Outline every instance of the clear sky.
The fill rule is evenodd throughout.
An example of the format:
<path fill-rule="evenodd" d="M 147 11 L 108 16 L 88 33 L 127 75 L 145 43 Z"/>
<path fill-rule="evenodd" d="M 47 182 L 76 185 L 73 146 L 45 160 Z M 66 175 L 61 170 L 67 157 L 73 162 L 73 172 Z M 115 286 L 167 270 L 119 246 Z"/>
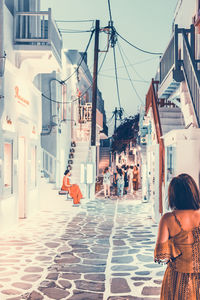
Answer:
<path fill-rule="evenodd" d="M 110 0 L 112 17 L 116 30 L 127 40 L 138 47 L 151 52 L 161 52 L 165 51 L 171 35 L 173 18 L 177 0 Z M 146 54 L 133 48 L 120 38 L 118 38 L 119 46 L 116 45 L 116 57 L 119 82 L 119 90 L 121 106 L 125 111 L 125 116 L 130 115 L 134 115 L 138 110 L 142 102 L 145 103 L 145 96 L 148 90 L 151 79 L 155 76 L 159 63 L 159 56 Z M 84 20 L 100 20 L 100 27 L 104 27 L 108 25 L 109 17 L 108 0 L 41 0 L 41 9 L 46 10 L 51 6 L 53 16 L 56 21 L 63 20 L 67 21 Z M 109 120 L 115 107 L 119 107 L 119 104 L 116 89 L 115 76 L 113 58 L 113 50 L 111 47 L 98 77 L 98 86 L 101 91 L 105 104 L 105 108 L 108 121 Z M 69 31 L 78 30 L 90 30 L 95 22 L 70 22 L 65 23 L 57 22 L 59 28 L 68 30 L 68 33 L 63 33 L 64 47 L 68 49 L 76 49 L 84 52 L 90 36 L 90 32 L 82 33 L 69 33 Z M 88 64 L 92 72 L 93 64 L 93 42 L 88 52 Z M 105 34 L 101 32 L 100 43 L 100 49 L 104 50 L 106 45 Z M 120 54 L 119 49 L 120 47 L 129 74 L 128 75 Z M 102 52 L 99 57 L 99 66 L 104 56 L 104 55 Z M 132 86 L 129 78 L 130 75 L 132 82 Z"/>

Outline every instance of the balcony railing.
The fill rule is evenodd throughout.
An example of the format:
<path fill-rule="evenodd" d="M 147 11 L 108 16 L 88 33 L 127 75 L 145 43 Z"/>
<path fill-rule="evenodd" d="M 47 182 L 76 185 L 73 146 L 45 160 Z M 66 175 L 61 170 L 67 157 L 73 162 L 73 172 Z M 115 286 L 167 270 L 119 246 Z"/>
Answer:
<path fill-rule="evenodd" d="M 42 163 L 42 172 L 44 172 L 45 176 L 47 176 L 49 177 L 51 182 L 56 182 L 56 166 L 58 162 L 55 157 L 48 152 L 46 150 L 42 149 L 42 155 L 41 159 Z"/>
<path fill-rule="evenodd" d="M 92 105 L 91 103 L 87 103 L 84 105 L 80 105 L 79 108 L 79 122 L 81 123 L 85 123 L 91 121 L 92 117 Z"/>
<path fill-rule="evenodd" d="M 173 35 L 164 54 L 163 55 L 160 62 L 160 83 L 162 83 L 162 82 L 165 78 L 173 66 L 174 64 L 174 35 Z"/>
<path fill-rule="evenodd" d="M 60 60 L 61 55 L 62 43 L 62 38 L 60 33 L 55 22 L 52 18 L 51 9 L 47 11 L 33 12 L 15 12 L 14 19 L 14 44 L 37 45 L 50 45 L 54 48 Z"/>
<path fill-rule="evenodd" d="M 198 124 L 200 127 L 200 81 L 199 72 L 197 69 L 196 63 L 191 51 L 191 47 L 190 47 L 186 33 L 183 33 L 183 66 L 185 79 L 186 79 L 189 91 L 193 104 Z"/>

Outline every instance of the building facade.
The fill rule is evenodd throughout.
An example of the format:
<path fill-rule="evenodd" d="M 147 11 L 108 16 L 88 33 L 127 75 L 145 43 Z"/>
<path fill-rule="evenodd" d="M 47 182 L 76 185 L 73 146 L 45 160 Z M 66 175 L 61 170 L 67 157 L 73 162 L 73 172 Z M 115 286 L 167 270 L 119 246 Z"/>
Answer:
<path fill-rule="evenodd" d="M 152 82 L 146 97 L 146 120 L 150 125 L 152 131 L 148 145 L 153 144 L 154 137 L 156 137 L 157 150 L 148 151 L 149 160 L 146 165 L 151 165 L 151 152 L 155 159 L 155 173 L 151 167 L 152 174 L 148 177 L 154 184 L 155 197 L 151 198 L 154 208 L 154 215 L 157 222 L 161 215 L 168 210 L 167 193 L 169 183 L 172 177 L 177 175 L 181 172 L 187 173 L 193 176 L 199 186 L 199 179 L 197 175 L 199 172 L 199 165 L 194 163 L 192 156 L 188 154 L 187 149 L 189 148 L 191 153 L 195 152 L 198 157 L 198 146 L 194 135 L 198 136 L 199 126 L 200 108 L 199 104 L 200 94 L 199 61 L 200 52 L 199 35 L 200 5 L 199 1 L 194 0 L 189 2 L 186 0 L 179 0 L 176 7 L 173 20 L 171 37 L 167 47 L 161 58 L 157 74 Z M 188 147 L 183 147 L 183 131 L 186 138 Z M 178 161 L 178 152 L 180 158 L 180 149 L 182 149 L 181 155 L 182 165 L 181 169 Z"/>
<path fill-rule="evenodd" d="M 42 128 L 42 118 L 41 83 L 39 79 L 38 74 L 51 72 L 61 68 L 61 56 L 62 40 L 54 21 L 51 16 L 51 10 L 44 12 L 40 12 L 39 1 L 4 1 L 0 0 L 0 15 L 0 46 L 1 50 L 0 69 L 0 83 L 1 89 L 0 98 L 0 175 L 0 229 L 3 230 L 16 223 L 19 218 L 24 218 L 28 217 L 37 210 L 39 206 L 38 197 L 40 178 L 41 161 L 40 156 L 40 135 Z"/>

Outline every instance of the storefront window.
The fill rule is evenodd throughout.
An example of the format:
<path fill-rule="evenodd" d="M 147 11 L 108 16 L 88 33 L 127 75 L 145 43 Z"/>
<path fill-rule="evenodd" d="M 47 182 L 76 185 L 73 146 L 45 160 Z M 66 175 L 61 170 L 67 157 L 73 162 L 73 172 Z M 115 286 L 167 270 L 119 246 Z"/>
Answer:
<path fill-rule="evenodd" d="M 37 168 L 36 163 L 36 156 L 37 148 L 35 145 L 31 147 L 31 184 L 34 186 L 36 186 L 36 172 Z"/>
<path fill-rule="evenodd" d="M 13 187 L 13 146 L 12 142 L 8 142 L 4 143 L 4 187 L 6 188 L 10 188 L 10 192 L 12 193 Z"/>

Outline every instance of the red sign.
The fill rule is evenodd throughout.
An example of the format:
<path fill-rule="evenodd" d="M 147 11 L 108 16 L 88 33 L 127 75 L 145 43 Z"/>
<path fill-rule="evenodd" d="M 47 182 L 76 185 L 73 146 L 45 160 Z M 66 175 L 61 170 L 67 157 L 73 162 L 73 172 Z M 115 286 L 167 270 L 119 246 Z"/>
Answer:
<path fill-rule="evenodd" d="M 30 102 L 23 97 L 19 94 L 19 87 L 17 86 L 15 86 L 15 98 L 17 98 L 18 102 L 19 103 L 23 105 L 30 105 Z"/>

